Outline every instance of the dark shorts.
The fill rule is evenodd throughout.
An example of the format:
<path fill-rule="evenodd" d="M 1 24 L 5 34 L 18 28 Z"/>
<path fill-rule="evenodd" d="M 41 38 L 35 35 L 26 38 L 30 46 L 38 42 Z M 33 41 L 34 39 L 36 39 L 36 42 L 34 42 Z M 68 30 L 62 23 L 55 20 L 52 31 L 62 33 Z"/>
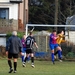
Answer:
<path fill-rule="evenodd" d="M 11 58 L 9 59 L 14 58 L 18 58 L 18 54 L 16 54 L 8 53 L 8 58 Z"/>
<path fill-rule="evenodd" d="M 26 53 L 29 54 L 29 53 L 33 53 L 33 49 L 26 49 Z"/>

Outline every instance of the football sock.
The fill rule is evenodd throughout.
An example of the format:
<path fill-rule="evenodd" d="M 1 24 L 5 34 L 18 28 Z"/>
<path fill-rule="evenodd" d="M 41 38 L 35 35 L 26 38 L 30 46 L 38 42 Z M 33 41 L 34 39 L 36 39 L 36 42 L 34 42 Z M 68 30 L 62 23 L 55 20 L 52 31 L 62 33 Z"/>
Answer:
<path fill-rule="evenodd" d="M 22 63 L 24 60 L 24 56 L 20 57 L 22 58 Z"/>
<path fill-rule="evenodd" d="M 8 60 L 8 64 L 10 68 L 11 70 L 12 68 L 12 64 L 11 60 Z"/>
<path fill-rule="evenodd" d="M 62 50 L 61 52 L 61 59 L 62 57 Z"/>
<path fill-rule="evenodd" d="M 34 63 L 34 57 L 31 57 L 31 62 Z"/>
<path fill-rule="evenodd" d="M 54 54 L 54 55 L 58 54 L 58 52 L 57 50 Z"/>
<path fill-rule="evenodd" d="M 53 63 L 54 61 L 54 53 L 51 53 L 52 61 Z"/>
<path fill-rule="evenodd" d="M 14 71 L 16 71 L 17 66 L 17 62 L 14 62 Z"/>
<path fill-rule="evenodd" d="M 61 59 L 61 52 L 62 51 L 58 50 L 58 58 Z"/>
<path fill-rule="evenodd" d="M 25 62 L 26 62 L 28 58 L 29 57 L 25 57 L 24 63 Z"/>

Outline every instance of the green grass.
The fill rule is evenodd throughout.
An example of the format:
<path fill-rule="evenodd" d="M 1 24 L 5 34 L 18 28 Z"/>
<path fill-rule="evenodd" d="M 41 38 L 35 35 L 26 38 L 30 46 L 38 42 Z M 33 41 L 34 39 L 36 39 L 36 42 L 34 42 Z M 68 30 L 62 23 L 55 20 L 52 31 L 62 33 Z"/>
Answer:
<path fill-rule="evenodd" d="M 58 61 L 55 62 L 55 65 L 53 65 L 51 61 L 35 61 L 35 68 L 33 68 L 31 67 L 31 63 L 26 63 L 26 67 L 22 67 L 22 64 L 20 59 L 18 60 L 17 73 L 14 75 L 75 75 L 75 62 L 63 61 L 62 63 Z M 0 59 L 0 75 L 10 75 L 8 72 L 9 71 L 9 67 L 6 59 Z M 15 73 L 11 73 L 11 74 L 12 75 Z"/>

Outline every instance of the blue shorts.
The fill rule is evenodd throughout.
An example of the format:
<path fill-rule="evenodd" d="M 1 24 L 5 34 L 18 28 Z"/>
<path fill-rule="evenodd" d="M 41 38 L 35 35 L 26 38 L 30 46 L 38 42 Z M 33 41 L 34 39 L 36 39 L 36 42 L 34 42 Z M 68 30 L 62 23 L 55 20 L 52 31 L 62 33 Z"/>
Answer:
<path fill-rule="evenodd" d="M 25 53 L 26 52 L 26 48 L 23 48 L 22 51 L 22 53 Z"/>
<path fill-rule="evenodd" d="M 60 45 L 56 44 L 51 44 L 49 45 L 51 50 L 52 50 L 58 47 Z"/>

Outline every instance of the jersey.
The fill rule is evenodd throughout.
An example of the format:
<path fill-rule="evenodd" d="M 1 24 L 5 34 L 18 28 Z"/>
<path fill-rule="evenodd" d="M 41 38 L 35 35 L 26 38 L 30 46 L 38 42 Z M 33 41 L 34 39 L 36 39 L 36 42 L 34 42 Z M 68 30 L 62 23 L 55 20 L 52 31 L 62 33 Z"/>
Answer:
<path fill-rule="evenodd" d="M 33 47 L 34 41 L 35 43 L 35 38 L 31 36 L 28 36 L 26 39 L 25 43 L 26 45 L 26 49 L 32 49 Z"/>
<path fill-rule="evenodd" d="M 65 42 L 64 38 L 63 40 L 64 36 L 65 35 L 59 34 L 58 33 L 59 38 L 56 39 L 58 40 L 56 40 L 58 44 L 62 44 L 60 43 Z"/>
<path fill-rule="evenodd" d="M 56 44 L 56 42 L 57 44 L 56 39 L 53 38 L 58 37 L 53 34 L 51 34 L 50 37 L 49 43 L 52 44 Z"/>

